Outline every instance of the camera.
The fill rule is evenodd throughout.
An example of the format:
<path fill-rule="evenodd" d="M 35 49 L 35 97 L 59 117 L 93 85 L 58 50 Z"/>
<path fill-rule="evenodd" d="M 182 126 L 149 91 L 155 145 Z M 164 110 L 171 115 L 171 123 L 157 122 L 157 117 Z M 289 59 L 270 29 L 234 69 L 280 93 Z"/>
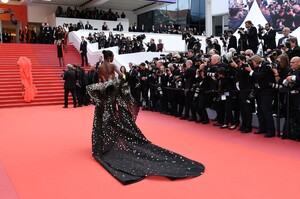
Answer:
<path fill-rule="evenodd" d="M 258 24 L 258 32 L 260 33 L 264 30 L 266 29 L 260 24 Z"/>
<path fill-rule="evenodd" d="M 215 72 L 208 72 L 207 71 L 206 76 L 211 77 L 216 77 L 217 75 L 217 73 Z"/>
<path fill-rule="evenodd" d="M 141 41 L 145 39 L 146 38 L 145 34 L 140 34 L 142 35 L 139 35 L 135 38 L 139 41 Z"/>
<path fill-rule="evenodd" d="M 282 85 L 275 83 L 269 83 L 269 86 L 274 89 L 279 89 L 283 87 Z"/>
<path fill-rule="evenodd" d="M 244 29 L 245 28 L 241 27 L 239 28 L 238 29 L 238 33 L 241 34 L 245 34 L 241 31 L 244 31 Z"/>
<path fill-rule="evenodd" d="M 175 81 L 176 87 L 178 89 L 182 89 L 182 85 L 183 87 L 182 83 L 182 79 L 180 78 Z"/>
<path fill-rule="evenodd" d="M 272 62 L 271 67 L 273 69 L 278 69 L 279 65 L 279 61 L 278 60 L 274 60 L 276 61 Z"/>

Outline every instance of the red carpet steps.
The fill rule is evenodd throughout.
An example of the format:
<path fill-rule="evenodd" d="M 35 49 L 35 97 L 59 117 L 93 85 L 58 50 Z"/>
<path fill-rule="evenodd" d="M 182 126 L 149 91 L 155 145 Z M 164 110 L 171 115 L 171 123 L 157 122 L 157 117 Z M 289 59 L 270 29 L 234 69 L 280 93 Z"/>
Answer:
<path fill-rule="evenodd" d="M 47 44 L 0 44 L 0 108 L 15 107 L 31 106 L 54 105 L 63 105 L 63 84 L 64 82 L 61 77 L 64 67 L 59 67 L 57 56 L 56 46 Z M 33 81 L 38 91 L 38 95 L 31 104 L 23 101 L 19 68 L 17 66 L 17 61 L 21 55 L 27 57 L 32 61 L 32 67 Z M 80 55 L 73 46 L 68 46 L 68 51 L 65 55 L 65 63 L 74 63 L 81 64 L 81 59 Z"/>

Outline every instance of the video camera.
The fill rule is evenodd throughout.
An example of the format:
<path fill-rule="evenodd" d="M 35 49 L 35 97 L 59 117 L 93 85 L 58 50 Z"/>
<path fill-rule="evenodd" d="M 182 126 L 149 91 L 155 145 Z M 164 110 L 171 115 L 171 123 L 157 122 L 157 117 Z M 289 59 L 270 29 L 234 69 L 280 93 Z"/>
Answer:
<path fill-rule="evenodd" d="M 139 41 L 141 41 L 145 39 L 146 38 L 145 34 L 140 34 L 142 35 L 139 35 L 135 38 Z"/>

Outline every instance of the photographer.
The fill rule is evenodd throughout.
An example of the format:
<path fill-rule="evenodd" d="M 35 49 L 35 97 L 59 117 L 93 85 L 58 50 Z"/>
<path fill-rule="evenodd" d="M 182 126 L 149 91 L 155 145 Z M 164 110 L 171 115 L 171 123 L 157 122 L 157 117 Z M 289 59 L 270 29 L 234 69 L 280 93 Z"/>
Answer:
<path fill-rule="evenodd" d="M 282 31 L 283 37 L 282 37 L 278 40 L 278 44 L 277 47 L 280 48 L 286 44 L 288 39 L 291 37 L 290 33 L 290 29 L 288 27 L 284 27 Z"/>
<path fill-rule="evenodd" d="M 149 43 L 145 44 L 147 43 L 144 44 L 148 47 L 147 52 L 156 52 L 156 45 L 153 38 L 151 38 Z"/>
<path fill-rule="evenodd" d="M 228 29 L 227 32 L 228 39 L 228 43 L 227 50 L 229 51 L 230 48 L 235 48 L 233 49 L 237 50 L 237 38 L 233 35 L 233 31 L 232 29 Z"/>
<path fill-rule="evenodd" d="M 67 70 L 64 70 L 63 79 L 64 81 L 65 79 L 64 86 L 64 107 L 62 108 L 68 108 L 68 94 L 70 91 L 72 95 L 74 108 L 78 107 L 77 106 L 76 99 L 76 92 L 75 94 L 76 88 L 76 80 L 75 71 L 73 70 L 73 66 L 71 64 L 67 64 Z"/>
<path fill-rule="evenodd" d="M 289 43 L 289 47 L 288 54 L 290 61 L 293 57 L 297 56 L 300 56 L 300 47 L 298 45 L 298 41 L 296 37 L 291 37 L 287 40 Z"/>
<path fill-rule="evenodd" d="M 249 97 L 251 91 L 254 87 L 254 83 L 253 78 L 249 75 L 248 71 L 245 70 L 244 67 L 248 67 L 248 62 L 247 64 L 246 56 L 242 55 L 237 56 L 239 57 L 234 57 L 230 63 L 229 62 L 230 67 L 231 67 L 235 68 L 236 72 L 236 87 L 238 91 L 239 89 L 239 102 L 238 102 L 240 109 L 242 122 L 239 130 L 243 133 L 248 133 L 252 132 L 252 113 L 255 112 L 255 105 L 254 98 Z"/>
<path fill-rule="evenodd" d="M 187 45 L 187 50 L 193 49 L 194 46 L 196 42 L 196 38 L 193 36 L 193 32 L 191 31 L 190 31 L 186 33 L 187 35 L 187 39 L 186 37 L 185 41 Z"/>
<path fill-rule="evenodd" d="M 219 40 L 215 39 L 213 41 L 213 47 L 217 52 L 217 54 L 221 55 L 221 47 L 218 43 L 218 41 Z"/>
<path fill-rule="evenodd" d="M 272 113 L 272 103 L 274 98 L 274 94 L 275 94 L 274 90 L 270 89 L 270 85 L 275 84 L 275 77 L 269 62 L 265 61 L 258 55 L 255 55 L 250 58 L 253 64 L 253 69 L 249 66 L 243 68 L 248 71 L 250 76 L 253 77 L 258 89 L 256 94 L 257 106 L 257 113 L 259 124 L 259 130 L 254 134 L 260 134 L 264 133 L 265 138 L 275 137 L 275 127 L 273 118 Z"/>
<path fill-rule="evenodd" d="M 247 48 L 243 48 L 246 49 L 250 49 L 255 53 L 257 52 L 258 48 L 259 41 L 258 40 L 258 35 L 256 27 L 254 27 L 253 23 L 250 21 L 246 21 L 245 24 L 246 30 L 239 30 L 241 35 L 244 35 L 246 38 L 246 42 Z"/>
<path fill-rule="evenodd" d="M 258 35 L 260 40 L 261 38 L 264 42 L 263 43 L 263 51 L 266 52 L 268 48 L 272 50 L 276 48 L 276 31 L 272 28 L 270 23 L 266 23 L 264 29 L 260 24 L 258 29 L 259 33 Z"/>
<path fill-rule="evenodd" d="M 139 100 L 138 101 L 139 103 L 142 102 L 142 106 L 143 110 L 149 109 L 148 108 L 149 103 L 148 96 L 148 88 L 147 79 L 149 75 L 149 72 L 147 68 L 145 63 L 141 63 L 139 67 L 138 76 L 139 82 L 140 80 L 140 85 L 138 93 L 142 92 L 141 93 L 142 95 L 142 100 Z M 138 94 L 138 99 L 139 99 L 140 95 L 141 94 Z"/>
<path fill-rule="evenodd" d="M 205 105 L 206 98 L 205 95 L 205 91 L 208 91 L 208 83 L 205 78 L 203 70 L 204 70 L 204 64 L 203 67 L 199 69 L 199 67 L 196 71 L 195 81 L 194 86 L 194 100 L 196 112 L 200 117 L 201 118 L 197 120 L 196 123 L 208 124 L 209 122 L 209 120 Z"/>
<path fill-rule="evenodd" d="M 184 74 L 185 84 L 185 112 L 183 116 L 179 119 L 193 121 L 196 121 L 196 114 L 195 110 L 193 106 L 193 98 L 194 94 L 191 90 L 194 82 L 196 71 L 196 69 L 194 65 L 193 64 L 192 60 L 188 60 L 185 62 L 186 68 L 186 70 Z M 191 111 L 192 116 L 190 119 L 190 112 Z"/>
<path fill-rule="evenodd" d="M 286 118 L 285 124 L 285 128 L 283 133 L 282 138 L 289 138 L 299 140 L 300 138 L 300 112 L 299 108 L 300 104 L 300 57 L 298 56 L 297 56 L 292 58 L 290 63 L 291 69 L 291 70 L 286 78 L 283 82 L 283 83 L 289 90 L 289 96 L 290 94 L 289 103 L 289 113 L 288 118 Z M 288 126 L 289 128 L 286 127 Z"/>

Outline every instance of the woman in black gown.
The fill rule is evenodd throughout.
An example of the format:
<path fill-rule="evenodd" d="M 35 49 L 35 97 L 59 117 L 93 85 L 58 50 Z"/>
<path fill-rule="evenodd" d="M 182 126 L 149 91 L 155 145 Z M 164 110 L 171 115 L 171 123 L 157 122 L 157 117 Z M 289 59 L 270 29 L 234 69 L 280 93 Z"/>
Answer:
<path fill-rule="evenodd" d="M 130 93 L 129 85 L 124 80 L 115 78 L 115 71 L 121 78 L 122 75 L 115 65 L 111 64 L 115 55 L 110 51 L 103 51 L 104 58 L 104 62 L 99 68 L 99 75 L 100 83 L 98 83 L 87 86 L 87 90 L 93 100 L 96 104 L 92 134 L 92 153 L 94 158 L 109 172 L 119 181 L 124 185 L 134 183 L 143 179 L 147 176 L 165 176 L 173 180 L 180 178 L 195 177 L 201 175 L 204 171 L 204 166 L 200 163 L 194 161 L 168 150 L 162 148 L 153 144 L 145 137 L 137 126 L 135 122 L 138 112 L 138 107 Z"/>

